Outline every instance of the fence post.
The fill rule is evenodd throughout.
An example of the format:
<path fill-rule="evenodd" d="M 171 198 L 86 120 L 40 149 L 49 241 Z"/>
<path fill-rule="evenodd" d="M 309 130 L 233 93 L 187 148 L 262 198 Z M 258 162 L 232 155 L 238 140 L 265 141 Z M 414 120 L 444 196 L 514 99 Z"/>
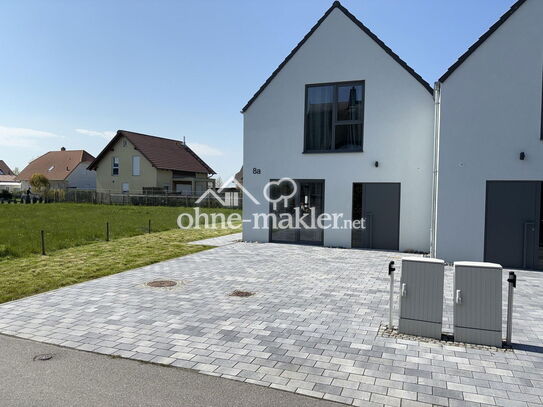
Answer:
<path fill-rule="evenodd" d="M 42 255 L 46 255 L 45 246 L 45 241 L 44 230 L 41 230 L 41 241 Z"/>
<path fill-rule="evenodd" d="M 148 232 L 150 235 L 151 231 L 151 219 L 149 219 L 148 224 Z"/>
<path fill-rule="evenodd" d="M 106 241 L 109 241 L 109 222 L 106 222 Z"/>

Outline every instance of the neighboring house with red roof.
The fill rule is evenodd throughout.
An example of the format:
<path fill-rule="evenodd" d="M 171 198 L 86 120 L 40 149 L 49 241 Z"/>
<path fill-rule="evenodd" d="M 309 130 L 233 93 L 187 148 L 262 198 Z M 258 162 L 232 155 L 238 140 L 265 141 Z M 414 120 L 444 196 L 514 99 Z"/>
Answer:
<path fill-rule="evenodd" d="M 102 192 L 109 191 L 115 193 L 135 193 L 172 192 L 187 195 L 199 195 L 214 183 L 211 177 L 216 172 L 208 165 L 182 141 L 137 133 L 123 130 L 119 130 L 114 137 L 90 165 L 88 169 L 96 171 L 96 190 Z"/>
<path fill-rule="evenodd" d="M 15 175 L 6 163 L 2 160 L 0 160 L 0 190 L 6 190 L 11 191 L 20 189 L 20 183 L 16 179 Z"/>
<path fill-rule="evenodd" d="M 96 173 L 87 169 L 90 163 L 94 160 L 94 156 L 83 150 L 67 150 L 63 147 L 58 151 L 51 151 L 37 158 L 29 163 L 20 173 L 17 178 L 21 183 L 22 190 L 26 190 L 29 186 L 29 182 L 32 176 L 37 173 L 44 175 L 49 179 L 51 189 L 65 189 L 69 188 L 88 189 L 96 189 Z"/>
<path fill-rule="evenodd" d="M 0 176 L 14 176 L 14 174 L 7 164 L 2 160 L 0 160 Z"/>

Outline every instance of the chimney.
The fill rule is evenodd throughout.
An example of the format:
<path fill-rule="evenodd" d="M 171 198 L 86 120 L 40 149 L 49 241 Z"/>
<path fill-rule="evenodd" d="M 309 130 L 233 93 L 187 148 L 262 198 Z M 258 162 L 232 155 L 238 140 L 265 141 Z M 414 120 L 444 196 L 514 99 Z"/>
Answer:
<path fill-rule="evenodd" d="M 66 151 L 66 148 L 65 147 L 61 147 L 60 151 Z"/>

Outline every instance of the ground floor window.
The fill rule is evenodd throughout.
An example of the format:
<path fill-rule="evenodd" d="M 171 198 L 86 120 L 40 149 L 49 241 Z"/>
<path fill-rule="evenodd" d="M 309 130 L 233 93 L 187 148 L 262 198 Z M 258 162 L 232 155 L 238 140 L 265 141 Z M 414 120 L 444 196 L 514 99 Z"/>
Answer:
<path fill-rule="evenodd" d="M 192 182 L 188 181 L 180 181 L 174 183 L 175 191 L 177 193 L 184 195 L 192 195 Z"/>

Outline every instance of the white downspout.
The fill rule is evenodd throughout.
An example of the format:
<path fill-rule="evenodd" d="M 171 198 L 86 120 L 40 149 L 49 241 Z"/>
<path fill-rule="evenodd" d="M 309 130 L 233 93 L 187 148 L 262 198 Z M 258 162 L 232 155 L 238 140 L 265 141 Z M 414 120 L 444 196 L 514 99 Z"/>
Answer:
<path fill-rule="evenodd" d="M 441 92 L 441 82 L 435 82 L 434 91 L 435 109 L 434 116 L 434 140 L 433 163 L 432 195 L 431 227 L 430 228 L 430 257 L 434 258 L 436 255 L 437 222 L 437 210 L 438 188 L 439 156 L 440 134 Z"/>

